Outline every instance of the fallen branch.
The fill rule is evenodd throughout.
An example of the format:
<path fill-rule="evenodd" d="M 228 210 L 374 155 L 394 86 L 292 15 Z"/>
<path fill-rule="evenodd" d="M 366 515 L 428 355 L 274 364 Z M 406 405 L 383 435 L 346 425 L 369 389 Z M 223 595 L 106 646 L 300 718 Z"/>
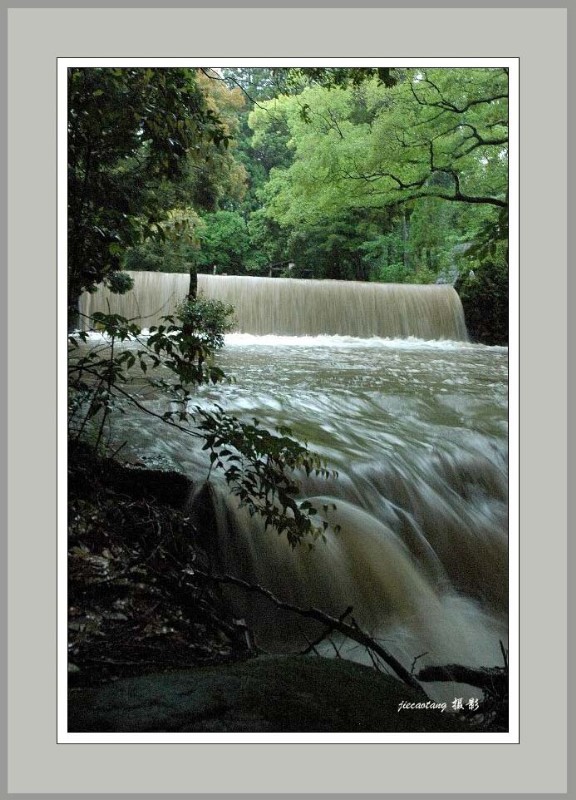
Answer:
<path fill-rule="evenodd" d="M 312 652 L 317 652 L 316 647 L 328 638 L 334 631 L 334 627 L 331 625 L 323 631 L 321 635 L 317 637 L 314 641 L 310 642 L 308 646 L 302 651 L 302 655 L 306 655 Z M 353 608 L 350 605 L 339 618 L 340 623 L 341 622 L 352 613 Z M 332 646 L 335 648 L 337 657 L 339 657 L 339 652 L 335 647 L 333 642 L 331 642 Z"/>
<path fill-rule="evenodd" d="M 247 591 L 259 594 L 267 598 L 279 608 L 295 613 L 300 616 L 315 620 L 357 642 L 378 655 L 396 674 L 405 684 L 416 690 L 426 698 L 426 694 L 418 681 L 403 666 L 399 661 L 370 636 L 360 629 L 354 621 L 350 624 L 344 622 L 344 617 L 348 615 L 351 609 L 346 611 L 340 619 L 332 616 L 314 607 L 305 609 L 279 599 L 269 590 L 257 584 L 252 584 L 230 575 L 210 575 L 196 570 L 197 575 L 222 584 L 231 584 L 242 588 Z"/>

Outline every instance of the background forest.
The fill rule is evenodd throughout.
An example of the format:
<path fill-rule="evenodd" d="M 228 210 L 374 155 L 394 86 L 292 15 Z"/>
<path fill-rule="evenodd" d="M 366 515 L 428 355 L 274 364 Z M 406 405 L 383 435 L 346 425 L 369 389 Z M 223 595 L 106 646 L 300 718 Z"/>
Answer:
<path fill-rule="evenodd" d="M 471 338 L 490 344 L 507 344 L 508 270 L 508 76 L 505 68 L 303 69 L 244 67 L 235 69 L 77 70 L 70 75 L 70 116 L 73 134 L 70 143 L 70 193 L 78 193 L 79 203 L 71 202 L 71 296 L 105 279 L 118 291 L 127 287 L 117 273 L 121 269 L 173 272 L 208 272 L 408 283 L 452 282 L 460 293 Z"/>

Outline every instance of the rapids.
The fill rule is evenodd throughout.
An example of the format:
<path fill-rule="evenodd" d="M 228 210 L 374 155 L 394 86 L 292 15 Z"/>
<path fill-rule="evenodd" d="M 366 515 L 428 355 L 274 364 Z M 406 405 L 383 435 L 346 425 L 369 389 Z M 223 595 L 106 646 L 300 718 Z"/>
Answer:
<path fill-rule="evenodd" d="M 500 642 L 507 643 L 508 579 L 508 455 L 507 350 L 447 340 L 357 338 L 337 336 L 289 337 L 230 334 L 216 361 L 235 379 L 229 384 L 199 389 L 195 403 L 208 406 L 216 401 L 228 412 L 245 419 L 257 418 L 265 426 L 288 425 L 339 473 L 336 479 L 301 476 L 301 499 L 309 499 L 331 526 L 340 525 L 340 533 L 329 527 L 327 542 L 295 549 L 239 507 L 216 472 L 210 473 L 210 491 L 217 528 L 213 552 L 220 570 L 269 587 L 279 598 L 305 607 L 315 605 L 337 616 L 352 605 L 354 619 L 409 668 L 418 655 L 418 665 L 454 663 L 482 666 L 501 664 Z M 118 436 L 128 440 L 130 450 L 147 458 L 149 463 L 184 470 L 201 488 L 208 473 L 207 456 L 192 440 L 132 411 L 120 419 Z M 259 644 L 272 652 L 298 651 L 319 631 L 272 609 L 268 601 L 231 589 L 236 613 L 254 627 Z M 142 387 L 141 400 L 157 411 L 165 409 L 165 400 Z M 367 654 L 347 644 L 353 658 L 365 662 Z M 453 688 L 440 687 L 435 696 L 453 694 Z M 334 646 L 323 644 L 320 649 L 329 654 Z"/>

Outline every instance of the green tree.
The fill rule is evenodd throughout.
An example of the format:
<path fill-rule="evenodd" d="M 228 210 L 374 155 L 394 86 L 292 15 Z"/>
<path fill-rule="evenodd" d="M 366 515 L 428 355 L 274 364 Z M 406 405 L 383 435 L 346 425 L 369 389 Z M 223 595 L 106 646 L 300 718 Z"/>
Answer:
<path fill-rule="evenodd" d="M 187 174 L 194 162 L 197 144 L 207 142 L 215 149 L 225 148 L 229 138 L 217 116 L 207 105 L 192 69 L 102 68 L 71 68 L 68 77 L 68 278 L 69 296 L 72 304 L 83 290 L 90 290 L 120 268 L 122 255 L 126 247 L 137 244 L 144 236 L 163 235 L 158 223 L 165 215 L 166 207 L 161 189 L 163 181 L 169 181 L 172 190 Z"/>
<path fill-rule="evenodd" d="M 278 264 L 290 261 L 288 242 L 288 232 L 267 214 L 264 207 L 260 207 L 249 214 L 247 222 L 251 247 L 247 263 L 248 271 L 263 275 L 267 274 L 267 266 L 274 264 Z"/>
<path fill-rule="evenodd" d="M 244 219 L 240 212 L 222 210 L 207 214 L 202 217 L 203 224 L 198 233 L 198 243 L 197 265 L 201 271 L 211 271 L 214 266 L 219 273 L 224 272 L 236 274 L 245 272 L 245 266 L 251 250 L 250 236 Z"/>
<path fill-rule="evenodd" d="M 349 180 L 366 180 L 370 185 L 369 193 L 382 193 L 385 198 L 396 197 L 401 200 L 434 196 L 450 202 L 486 205 L 499 209 L 507 206 L 508 98 L 508 77 L 506 69 L 471 68 L 453 69 L 442 68 L 429 70 L 412 70 L 407 79 L 390 92 L 394 97 L 393 107 L 376 117 L 369 156 L 362 167 L 351 171 Z"/>
<path fill-rule="evenodd" d="M 223 68 L 221 77 L 230 88 L 239 88 L 246 98 L 250 109 L 261 100 L 271 99 L 281 93 L 285 82 L 283 76 L 286 71 L 267 67 L 240 67 L 236 68 Z"/>
<path fill-rule="evenodd" d="M 198 239 L 198 232 L 204 224 L 198 214 L 191 208 L 179 208 L 166 212 L 166 219 L 157 224 L 162 236 L 149 236 L 139 244 L 126 250 L 122 260 L 123 269 L 139 271 L 183 272 L 194 271 L 197 264 L 199 244 Z"/>
<path fill-rule="evenodd" d="M 212 201 L 199 206 L 216 210 L 220 208 L 233 209 L 242 202 L 246 192 L 248 176 L 246 166 L 240 157 L 241 125 L 246 101 L 240 89 L 231 89 L 211 70 L 202 70 L 197 71 L 196 79 L 205 99 L 208 109 L 219 121 L 226 136 L 226 144 L 225 148 L 213 146 L 214 142 L 207 138 L 198 143 L 194 169 L 205 173 L 204 183 L 215 186 L 216 191 Z"/>
<path fill-rule="evenodd" d="M 195 209 L 215 209 L 222 200 L 242 199 L 246 182 L 246 171 L 234 158 L 232 141 L 237 125 L 237 116 L 244 103 L 241 91 L 231 92 L 219 81 L 212 81 L 206 74 L 190 69 L 96 69 L 72 69 L 69 74 L 69 275 L 70 300 L 73 305 L 81 290 L 91 291 L 103 280 L 109 282 L 119 268 L 185 271 L 196 263 L 198 218 Z"/>
<path fill-rule="evenodd" d="M 408 247 L 410 260 L 414 271 L 427 271 L 435 276 L 442 273 L 447 274 L 453 270 L 455 262 L 455 246 L 460 243 L 460 236 L 463 229 L 460 223 L 459 211 L 455 204 L 446 203 L 435 197 L 425 197 L 415 201 L 409 222 Z"/>
<path fill-rule="evenodd" d="M 287 145 L 293 149 L 293 161 L 289 167 L 272 169 L 269 182 L 267 212 L 281 224 L 290 227 L 315 223 L 350 210 L 365 210 L 410 204 L 421 198 L 435 197 L 445 202 L 491 208 L 492 234 L 507 236 L 504 226 L 497 224 L 507 209 L 507 108 L 508 76 L 504 69 L 462 69 L 410 70 L 390 89 L 373 79 L 347 88 L 307 88 L 299 95 L 281 97 L 253 111 L 249 119 L 257 138 L 267 131 L 268 108 L 284 118 L 291 135 Z"/>

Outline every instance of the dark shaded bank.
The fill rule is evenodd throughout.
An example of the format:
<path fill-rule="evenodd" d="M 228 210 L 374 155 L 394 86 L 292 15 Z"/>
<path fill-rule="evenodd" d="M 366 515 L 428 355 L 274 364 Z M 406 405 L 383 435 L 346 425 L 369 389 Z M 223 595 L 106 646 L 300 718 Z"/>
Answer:
<path fill-rule="evenodd" d="M 250 657 L 245 632 L 216 592 L 195 576 L 195 570 L 210 571 L 209 559 L 199 544 L 197 531 L 183 508 L 192 484 L 181 474 L 132 467 L 97 457 L 88 446 L 73 444 L 69 450 L 69 559 L 69 678 L 71 687 L 86 687 L 144 673 L 218 663 Z"/>
<path fill-rule="evenodd" d="M 508 346 L 509 305 L 509 276 L 507 266 L 489 262 L 485 262 L 459 277 L 454 286 L 459 295 L 464 312 L 468 333 L 472 341 L 492 346 Z"/>
<path fill-rule="evenodd" d="M 200 731 L 363 731 L 455 729 L 454 716 L 436 709 L 398 711 L 400 702 L 425 702 L 427 698 L 392 677 L 350 662 L 308 656 L 269 657 L 256 654 L 242 621 L 236 620 L 212 583 L 208 586 L 201 576 L 212 568 L 205 550 L 207 531 L 198 531 L 184 509 L 193 484 L 181 474 L 144 469 L 97 457 L 88 446 L 73 444 L 69 451 L 69 678 L 70 730 L 87 732 Z"/>

